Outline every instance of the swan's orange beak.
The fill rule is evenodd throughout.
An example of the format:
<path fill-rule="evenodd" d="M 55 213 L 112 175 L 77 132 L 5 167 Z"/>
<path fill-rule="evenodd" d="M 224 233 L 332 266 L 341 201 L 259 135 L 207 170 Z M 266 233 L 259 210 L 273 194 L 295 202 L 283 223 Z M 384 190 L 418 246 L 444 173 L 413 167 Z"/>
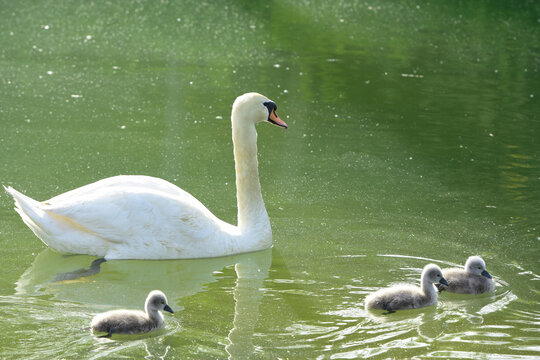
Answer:
<path fill-rule="evenodd" d="M 281 120 L 273 108 L 269 115 L 268 120 L 271 123 L 277 126 L 283 127 L 283 128 L 287 129 L 288 127 L 288 126 L 285 122 Z"/>

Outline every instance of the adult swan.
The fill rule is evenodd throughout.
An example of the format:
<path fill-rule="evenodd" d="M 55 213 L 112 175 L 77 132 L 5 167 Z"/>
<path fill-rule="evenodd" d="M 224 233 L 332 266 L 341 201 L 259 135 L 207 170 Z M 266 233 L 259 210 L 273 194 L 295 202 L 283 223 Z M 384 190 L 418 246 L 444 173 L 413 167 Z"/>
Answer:
<path fill-rule="evenodd" d="M 61 252 L 102 256 L 108 259 L 170 259 L 216 257 L 266 249 L 272 245 L 272 234 L 268 215 L 263 201 L 258 174 L 256 123 L 264 121 L 287 129 L 287 124 L 277 116 L 275 103 L 258 93 L 247 93 L 235 99 L 231 116 L 236 178 L 238 214 L 238 225 L 234 226 L 219 219 L 194 197 L 178 187 L 162 179 L 146 176 L 117 176 L 104 179 L 57 196 L 47 201 L 39 202 L 20 193 L 11 187 L 4 188 L 15 200 L 15 209 L 37 237 L 50 247 Z"/>

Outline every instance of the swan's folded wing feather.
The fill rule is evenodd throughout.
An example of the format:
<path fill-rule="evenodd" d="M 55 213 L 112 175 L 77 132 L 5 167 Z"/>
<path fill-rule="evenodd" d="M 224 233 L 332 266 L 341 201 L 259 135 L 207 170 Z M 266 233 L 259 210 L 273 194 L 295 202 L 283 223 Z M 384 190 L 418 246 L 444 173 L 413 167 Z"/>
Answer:
<path fill-rule="evenodd" d="M 151 191 L 167 193 L 171 195 L 186 196 L 191 196 L 191 195 L 175 185 L 165 180 L 149 176 L 139 175 L 120 175 L 103 179 L 66 192 L 58 195 L 45 202 L 59 206 L 63 203 L 72 204 L 74 199 L 89 198 L 98 198 L 102 197 L 104 192 L 112 193 L 113 192 L 122 192 L 127 190 L 132 191 Z"/>
<path fill-rule="evenodd" d="M 172 195 L 151 189 L 145 188 L 123 187 L 104 187 L 98 192 L 92 191 L 64 196 L 60 199 L 54 198 L 48 201 L 43 209 L 53 217 L 61 218 L 85 231 L 90 232 L 104 240 L 116 243 L 125 243 L 137 240 L 144 242 L 149 241 L 165 242 L 170 245 L 170 238 L 188 237 L 194 240 L 208 236 L 209 230 L 215 227 L 216 217 L 196 199 L 186 192 L 178 192 Z"/>

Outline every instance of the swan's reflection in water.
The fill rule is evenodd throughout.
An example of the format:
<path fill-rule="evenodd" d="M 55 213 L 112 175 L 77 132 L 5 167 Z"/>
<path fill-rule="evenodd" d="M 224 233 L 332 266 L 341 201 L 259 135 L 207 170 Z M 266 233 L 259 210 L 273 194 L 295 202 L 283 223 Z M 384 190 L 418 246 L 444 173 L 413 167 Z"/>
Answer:
<path fill-rule="evenodd" d="M 31 266 L 24 272 L 16 283 L 16 296 L 29 296 L 52 295 L 52 300 L 76 302 L 89 304 L 93 307 L 89 312 L 97 313 L 114 307 L 139 308 L 142 300 L 150 290 L 161 289 L 175 306 L 181 311 L 178 304 L 183 297 L 193 295 L 205 289 L 208 284 L 218 281 L 215 273 L 226 267 L 234 265 L 237 277 L 233 291 L 235 306 L 233 323 L 228 335 L 229 343 L 225 346 L 230 359 L 247 358 L 254 351 L 252 340 L 254 328 L 259 316 L 259 307 L 262 297 L 263 282 L 268 276 L 272 258 L 272 249 L 258 252 L 219 258 L 188 260 L 119 260 L 103 262 L 91 257 L 82 255 L 66 256 L 45 248 L 35 259 Z"/>
<path fill-rule="evenodd" d="M 237 276 L 233 294 L 234 294 L 235 305 L 233 326 L 229 333 L 229 343 L 226 347 L 226 350 L 229 355 L 229 359 L 248 359 L 254 350 L 252 339 L 259 312 L 259 307 L 262 297 L 262 285 L 268 274 L 269 263 L 266 274 L 257 269 L 256 264 L 250 264 L 246 262 L 236 264 L 235 268 Z"/>

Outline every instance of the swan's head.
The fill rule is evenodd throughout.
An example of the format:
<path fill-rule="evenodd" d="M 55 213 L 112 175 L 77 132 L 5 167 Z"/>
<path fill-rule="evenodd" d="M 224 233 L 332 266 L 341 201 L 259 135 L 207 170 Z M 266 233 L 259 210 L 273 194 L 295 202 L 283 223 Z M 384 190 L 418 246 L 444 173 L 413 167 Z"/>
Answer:
<path fill-rule="evenodd" d="M 429 264 L 424 267 L 422 274 L 422 279 L 426 279 L 427 280 L 431 283 L 439 283 L 448 286 L 448 282 L 444 279 L 441 269 L 437 265 L 433 264 Z"/>
<path fill-rule="evenodd" d="M 263 95 L 256 93 L 247 93 L 237 97 L 233 105 L 232 113 L 233 121 L 236 118 L 246 119 L 242 121 L 252 121 L 254 124 L 260 122 L 268 122 L 274 125 L 287 129 L 288 127 L 286 123 L 279 118 L 276 112 L 277 108 L 275 103 Z"/>
<path fill-rule="evenodd" d="M 480 276 L 484 276 L 491 279 L 492 277 L 486 269 L 486 266 L 484 261 L 481 257 L 477 256 L 470 256 L 465 264 L 465 268 L 467 273 L 476 275 Z"/>
<path fill-rule="evenodd" d="M 149 311 L 159 311 L 157 310 L 166 311 L 171 313 L 175 313 L 168 304 L 167 299 L 164 293 L 158 290 L 152 290 L 149 294 L 146 300 L 145 308 Z"/>

